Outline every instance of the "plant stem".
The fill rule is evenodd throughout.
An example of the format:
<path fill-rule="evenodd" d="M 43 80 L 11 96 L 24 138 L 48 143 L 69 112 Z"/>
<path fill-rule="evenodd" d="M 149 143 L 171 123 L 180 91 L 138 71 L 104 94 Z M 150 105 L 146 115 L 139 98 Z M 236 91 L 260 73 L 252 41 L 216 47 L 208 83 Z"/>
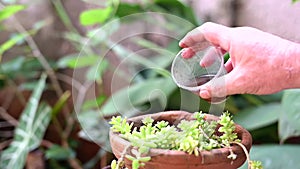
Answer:
<path fill-rule="evenodd" d="M 7 112 L 7 110 L 2 107 L 0 107 L 0 116 L 2 117 L 11 124 L 15 126 L 19 125 L 18 124 L 18 121 Z"/>
<path fill-rule="evenodd" d="M 56 73 L 57 79 L 61 81 L 66 83 L 67 84 L 75 88 L 77 91 L 81 89 L 80 88 L 82 87 L 82 84 L 78 81 L 71 77 L 65 74 L 60 73 Z"/>
<path fill-rule="evenodd" d="M 16 95 L 16 96 L 19 100 L 23 107 L 24 106 L 26 105 L 26 100 L 23 95 L 18 89 L 18 88 L 16 84 L 12 79 L 8 78 L 7 81 L 8 85 L 11 86 L 14 91 Z M 3 107 L 7 109 L 8 109 L 12 101 L 13 98 L 14 100 L 14 95 L 11 95 L 11 96 L 7 98 L 5 104 L 3 104 Z"/>
<path fill-rule="evenodd" d="M 77 111 L 81 111 L 80 110 L 83 104 L 87 91 L 88 90 L 89 90 L 92 85 L 93 84 L 95 83 L 91 81 L 88 81 L 84 83 L 78 91 L 78 96 L 76 100 L 75 110 Z"/>
<path fill-rule="evenodd" d="M 204 131 L 200 125 L 199 128 L 201 132 L 204 136 L 205 137 L 208 139 L 211 139 L 209 137 Z"/>
<path fill-rule="evenodd" d="M 127 145 L 121 154 L 120 158 L 118 160 L 117 165 L 118 167 L 116 168 L 121 169 L 120 167 L 123 167 L 119 165 L 124 161 L 125 155 L 126 155 L 128 150 L 131 146 L 130 144 L 128 145 Z"/>
<path fill-rule="evenodd" d="M 79 34 L 79 33 L 72 23 L 72 22 L 67 13 L 61 1 L 59 0 L 51 0 L 52 3 L 56 11 L 59 16 L 59 17 L 64 24 L 67 28 L 68 29 L 75 33 Z"/>
<path fill-rule="evenodd" d="M 243 150 L 246 156 L 246 157 L 248 164 L 248 169 L 251 169 L 251 161 L 248 150 L 246 148 L 242 143 L 236 142 L 231 142 L 232 144 L 236 144 L 240 146 Z"/>
<path fill-rule="evenodd" d="M 50 147 L 54 145 L 53 143 L 47 140 L 42 140 L 41 143 L 41 145 L 49 149 Z"/>
<path fill-rule="evenodd" d="M 0 152 L 12 142 L 14 140 L 10 139 L 12 140 L 7 140 L 0 143 Z"/>

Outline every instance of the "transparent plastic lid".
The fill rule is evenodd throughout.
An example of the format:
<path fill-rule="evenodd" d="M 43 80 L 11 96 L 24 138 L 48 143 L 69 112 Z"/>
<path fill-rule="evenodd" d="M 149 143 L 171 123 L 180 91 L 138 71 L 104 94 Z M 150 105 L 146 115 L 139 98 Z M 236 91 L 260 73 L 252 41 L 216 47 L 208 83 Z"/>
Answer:
<path fill-rule="evenodd" d="M 192 92 L 199 92 L 202 85 L 203 85 L 209 82 L 213 82 L 214 79 L 222 76 L 227 73 L 224 66 L 224 59 L 220 50 L 214 46 L 208 45 L 198 49 L 194 56 L 190 58 L 183 58 L 181 55 L 184 49 L 179 52 L 174 59 L 172 64 L 171 71 L 172 77 L 176 84 L 181 88 L 188 90 Z M 203 66 L 200 65 L 200 61 L 202 64 Z"/>

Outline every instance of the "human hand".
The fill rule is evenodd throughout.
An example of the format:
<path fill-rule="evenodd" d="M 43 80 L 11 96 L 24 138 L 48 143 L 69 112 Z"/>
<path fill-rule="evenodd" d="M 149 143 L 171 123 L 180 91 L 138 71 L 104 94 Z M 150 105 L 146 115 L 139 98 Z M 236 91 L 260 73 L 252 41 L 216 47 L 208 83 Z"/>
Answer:
<path fill-rule="evenodd" d="M 214 97 L 223 97 L 227 95 L 240 94 L 246 93 L 253 94 L 270 94 L 288 88 L 300 87 L 300 45 L 296 43 L 286 40 L 274 35 L 249 27 L 243 27 L 231 28 L 212 23 L 206 23 L 201 26 L 191 31 L 180 41 L 179 45 L 184 48 L 186 48 L 181 57 L 188 58 L 192 57 L 199 48 L 198 46 L 207 40 L 215 46 L 220 47 L 223 53 L 227 52 L 230 54 L 230 58 L 225 64 L 225 68 L 228 73 L 223 78 L 218 78 L 214 81 L 223 81 L 223 83 L 206 83 L 201 88 L 199 94 L 202 98 L 206 99 Z M 204 60 L 199 64 L 203 66 L 206 64 Z"/>

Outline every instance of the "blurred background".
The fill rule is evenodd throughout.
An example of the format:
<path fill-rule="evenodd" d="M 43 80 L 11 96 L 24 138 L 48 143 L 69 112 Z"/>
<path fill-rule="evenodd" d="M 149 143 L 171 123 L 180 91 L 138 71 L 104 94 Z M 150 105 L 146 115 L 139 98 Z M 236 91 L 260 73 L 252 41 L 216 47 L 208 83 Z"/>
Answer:
<path fill-rule="evenodd" d="M 246 1 L 238 0 L 82 0 L 0 0 L 0 168 L 18 169 L 20 168 L 35 169 L 53 168 L 58 169 L 85 169 L 102 168 L 108 165 L 114 157 L 111 153 L 108 137 L 109 126 L 107 122 L 114 115 L 120 114 L 127 117 L 170 110 L 177 110 L 213 112 L 227 110 L 233 114 L 235 121 L 251 132 L 254 145 L 250 154 L 254 160 L 262 160 L 264 168 L 277 169 L 298 169 L 300 165 L 298 158 L 300 150 L 300 89 L 287 90 L 270 95 L 258 96 L 245 94 L 230 96 L 224 104 L 212 105 L 189 92 L 179 89 L 174 83 L 170 75 L 170 66 L 174 57 L 179 50 L 178 42 L 189 31 L 207 21 L 211 21 L 229 26 L 252 26 L 295 42 L 300 42 L 300 4 L 295 0 L 268 0 L 260 1 L 250 0 Z"/>

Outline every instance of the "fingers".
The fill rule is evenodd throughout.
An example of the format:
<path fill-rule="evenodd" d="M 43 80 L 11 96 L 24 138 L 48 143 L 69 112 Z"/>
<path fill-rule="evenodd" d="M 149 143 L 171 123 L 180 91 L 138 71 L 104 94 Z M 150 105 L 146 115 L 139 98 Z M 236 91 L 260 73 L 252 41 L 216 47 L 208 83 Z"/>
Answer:
<path fill-rule="evenodd" d="M 194 50 L 191 48 L 187 48 L 183 50 L 181 54 L 183 58 L 188 59 L 194 56 L 195 54 Z"/>
<path fill-rule="evenodd" d="M 226 88 L 225 78 L 226 74 L 225 76 L 215 79 L 203 85 L 200 90 L 199 95 L 201 97 L 204 99 L 207 99 L 225 97 L 228 95 Z"/>
<path fill-rule="evenodd" d="M 199 95 L 201 97 L 205 99 L 209 99 L 213 97 L 218 98 L 225 97 L 229 95 L 238 94 L 236 93 L 241 93 L 241 91 L 246 91 L 241 89 L 246 86 L 240 85 L 235 77 L 237 76 L 235 69 L 234 70 L 227 74 L 221 77 L 215 79 L 203 85 L 200 90 Z"/>
<path fill-rule="evenodd" d="M 202 27 L 202 33 L 203 33 L 206 40 L 210 42 L 214 45 L 216 46 L 220 46 L 223 50 L 229 51 L 230 45 L 231 28 L 221 25 L 209 22 L 209 23 L 204 24 L 200 27 Z"/>
<path fill-rule="evenodd" d="M 210 66 L 217 61 L 220 61 L 221 60 L 220 55 L 220 51 L 219 53 L 215 47 L 212 47 L 211 49 L 210 47 L 204 55 L 201 61 L 200 60 L 200 65 L 203 67 L 208 67 Z"/>
<path fill-rule="evenodd" d="M 233 69 L 233 65 L 230 57 L 227 62 L 226 62 L 224 66 L 225 66 L 225 70 L 228 72 L 231 72 Z"/>
<path fill-rule="evenodd" d="M 179 46 L 183 48 L 185 48 L 193 46 L 196 44 L 200 43 L 205 41 L 205 39 L 201 29 L 201 25 L 200 27 L 198 27 L 187 33 L 185 37 L 179 42 Z"/>
<path fill-rule="evenodd" d="M 190 47 L 194 48 L 200 44 L 207 41 L 211 43 L 216 46 L 220 46 L 224 50 L 228 51 L 230 46 L 229 38 L 231 33 L 231 28 L 229 28 L 225 26 L 209 22 L 206 23 L 205 23 L 201 26 L 197 28 L 196 28 L 190 32 L 179 42 L 179 46 L 185 48 L 190 48 Z"/>
<path fill-rule="evenodd" d="M 204 50 L 203 46 L 207 46 L 207 44 L 215 46 L 220 47 L 221 53 L 227 53 L 230 49 L 230 42 L 232 35 L 232 28 L 217 24 L 208 22 L 190 32 L 179 42 L 179 46 L 186 49 L 182 53 L 182 58 L 190 58 L 194 56 L 199 50 Z M 234 75 L 238 73 L 234 71 L 231 59 L 225 65 L 225 69 L 229 73 L 221 77 L 215 79 L 203 85 L 199 93 L 200 97 L 205 99 L 209 99 L 213 97 L 225 97 L 226 95 L 230 95 L 235 94 L 239 92 L 239 88 L 237 86 L 234 82 L 235 77 Z M 206 67 L 212 64 L 215 60 L 215 53 L 210 49 L 200 63 L 201 66 Z"/>
<path fill-rule="evenodd" d="M 200 51 L 204 51 L 211 45 L 207 42 L 203 42 L 203 43 L 189 47 L 184 49 L 184 51 L 182 53 L 182 57 L 187 59 L 192 57 L 194 56 L 196 52 Z"/>

